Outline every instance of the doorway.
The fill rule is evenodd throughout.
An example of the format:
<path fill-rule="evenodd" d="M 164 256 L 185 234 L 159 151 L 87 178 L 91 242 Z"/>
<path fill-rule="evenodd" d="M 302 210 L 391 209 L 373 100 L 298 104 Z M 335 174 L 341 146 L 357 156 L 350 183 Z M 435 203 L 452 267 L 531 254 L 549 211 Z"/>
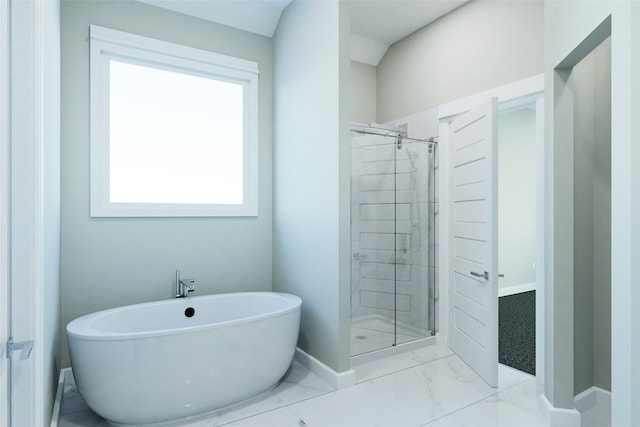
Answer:
<path fill-rule="evenodd" d="M 498 280 L 499 312 L 499 363 L 535 376 L 536 306 L 536 166 L 537 160 L 536 147 L 537 143 L 536 108 L 535 100 L 501 109 L 499 117 L 498 136 L 498 252 L 499 276 Z"/>
<path fill-rule="evenodd" d="M 443 147 L 450 144 L 448 140 L 452 120 L 492 97 L 498 98 L 499 111 L 509 111 L 521 108 L 527 104 L 535 113 L 535 157 L 532 161 L 535 172 L 535 214 L 535 262 L 529 267 L 534 271 L 535 295 L 535 372 L 544 372 L 544 318 L 543 310 L 544 306 L 544 229 L 545 214 L 544 209 L 544 163 L 540 159 L 544 159 L 544 75 L 538 75 L 440 106 L 439 116 L 440 122 L 440 133 Z M 441 295 L 440 301 L 443 308 L 440 319 L 443 333 L 447 335 L 450 343 L 454 327 L 453 322 L 453 274 L 451 262 L 453 262 L 452 223 L 453 212 L 451 195 L 452 165 L 451 153 L 446 150 L 441 150 L 443 168 L 440 188 L 442 217 L 450 221 L 441 221 L 440 234 L 449 237 L 441 239 L 440 251 L 442 267 L 440 271 Z M 495 354 L 494 358 L 489 358 L 497 371 L 498 359 L 498 281 L 486 280 L 485 284 L 478 282 L 478 286 L 496 286 L 490 297 L 495 312 L 482 327 L 487 329 L 487 333 L 494 334 L 495 339 L 490 347 Z M 497 278 L 500 273 L 497 268 L 484 276 Z M 538 376 L 538 389 L 542 388 L 543 378 Z M 497 205 L 494 213 L 490 214 L 497 223 Z M 471 366 L 474 362 L 463 358 Z M 497 170 L 495 174 L 497 180 Z"/>

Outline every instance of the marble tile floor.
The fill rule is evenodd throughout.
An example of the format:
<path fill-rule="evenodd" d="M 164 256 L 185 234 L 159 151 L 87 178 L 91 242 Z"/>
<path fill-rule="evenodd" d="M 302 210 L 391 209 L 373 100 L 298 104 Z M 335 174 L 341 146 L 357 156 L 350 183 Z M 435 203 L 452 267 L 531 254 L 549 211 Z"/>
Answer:
<path fill-rule="evenodd" d="M 433 345 L 399 354 L 388 358 L 355 366 L 357 384 L 337 391 L 295 361 L 284 380 L 277 387 L 249 402 L 205 418 L 176 424 L 180 426 L 199 427 L 227 426 L 232 427 L 348 427 L 469 427 L 547 427 L 538 414 L 535 378 L 505 366 L 500 365 L 500 384 L 498 388 L 490 388 L 471 369 L 446 347 Z M 104 427 L 108 424 L 90 410 L 79 395 L 71 378 L 65 387 L 58 427 Z"/>

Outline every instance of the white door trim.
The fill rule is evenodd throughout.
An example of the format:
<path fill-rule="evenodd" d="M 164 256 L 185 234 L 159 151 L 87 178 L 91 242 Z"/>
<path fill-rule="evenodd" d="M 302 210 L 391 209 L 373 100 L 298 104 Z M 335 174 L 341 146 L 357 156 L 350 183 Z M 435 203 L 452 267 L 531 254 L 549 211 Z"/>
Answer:
<path fill-rule="evenodd" d="M 497 97 L 500 109 L 512 107 L 514 103 L 536 101 L 537 138 L 537 196 L 536 219 L 538 240 L 536 266 L 536 355 L 537 389 L 540 395 L 544 389 L 544 298 L 545 291 L 544 282 L 544 258 L 545 201 L 544 192 L 545 169 L 544 158 L 545 151 L 544 142 L 544 101 L 540 101 L 544 96 L 544 73 L 440 105 L 438 117 L 440 124 L 439 128 L 440 180 L 439 188 L 440 200 L 440 218 L 449 218 L 449 169 L 450 159 L 448 153 L 450 127 L 449 123 L 452 118 L 469 110 L 488 98 Z M 449 300 L 450 266 L 449 262 L 450 250 L 450 231 L 448 221 L 440 221 L 439 232 L 441 237 L 439 251 L 440 263 L 439 274 L 440 294 L 439 315 L 441 342 L 449 342 Z"/>
<path fill-rule="evenodd" d="M 545 145 L 545 102 L 544 97 L 540 93 L 536 103 L 536 142 L 537 146 L 536 161 L 536 255 L 536 342 L 536 369 L 537 385 L 536 390 L 538 396 L 544 395 L 545 363 L 545 296 L 546 292 L 545 281 L 545 232 L 546 228 L 545 221 Z"/>
<path fill-rule="evenodd" d="M 44 108 L 44 31 L 43 15 L 46 2 L 34 0 L 10 0 L 11 35 L 10 40 L 11 64 L 11 94 L 10 179 L 10 205 L 11 209 L 10 238 L 11 273 L 10 277 L 11 295 L 11 334 L 15 342 L 34 341 L 30 359 L 21 361 L 19 357 L 13 357 L 11 403 L 15 425 L 45 425 L 44 410 L 45 391 L 43 346 L 44 340 L 43 307 L 44 275 L 44 201 L 43 180 L 44 132 L 43 128 Z"/>
<path fill-rule="evenodd" d="M 544 95 L 544 74 L 540 74 L 528 78 L 463 98 L 440 105 L 438 117 L 440 121 L 446 120 L 470 110 L 484 101 L 493 97 L 498 98 L 499 108 L 511 108 L 514 102 L 519 100 L 526 101 L 530 98 L 533 99 Z"/>
<path fill-rule="evenodd" d="M 0 344 L 4 344 L 9 338 L 8 321 L 9 305 L 8 301 L 9 295 L 8 289 L 9 245 L 9 178 L 8 174 L 9 168 L 9 109 L 9 70 L 10 66 L 9 43 L 9 3 L 5 1 L 0 1 Z M 8 425 L 8 406 L 9 402 L 8 391 L 8 378 L 9 372 L 4 345 L 0 349 L 0 401 L 0 425 Z"/>

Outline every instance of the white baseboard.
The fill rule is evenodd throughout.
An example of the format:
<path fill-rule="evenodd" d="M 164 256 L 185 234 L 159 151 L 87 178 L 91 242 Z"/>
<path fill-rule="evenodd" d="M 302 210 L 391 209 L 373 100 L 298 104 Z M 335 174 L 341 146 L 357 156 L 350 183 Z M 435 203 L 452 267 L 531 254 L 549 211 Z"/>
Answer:
<path fill-rule="evenodd" d="M 356 381 L 355 371 L 351 369 L 344 372 L 337 372 L 332 369 L 299 348 L 296 348 L 296 352 L 293 359 L 295 360 L 335 388 L 339 389 L 355 385 Z"/>
<path fill-rule="evenodd" d="M 519 285 L 501 288 L 498 289 L 498 293 L 499 297 L 511 295 L 532 291 L 536 290 L 536 282 Z"/>
<path fill-rule="evenodd" d="M 59 378 L 55 397 L 51 420 L 50 427 L 58 427 L 60 412 L 62 406 L 62 402 L 66 379 L 67 375 L 71 375 L 71 368 L 69 367 L 61 370 L 59 374 Z"/>
<path fill-rule="evenodd" d="M 356 381 L 355 371 L 351 369 L 347 371 L 338 373 L 299 348 L 296 348 L 294 359 L 302 365 L 321 378 L 336 389 L 339 389 L 355 385 Z M 66 380 L 71 373 L 71 368 L 65 368 L 60 371 L 59 378 L 50 427 L 58 427 L 60 412 L 62 405 L 63 394 Z"/>
<path fill-rule="evenodd" d="M 550 427 L 581 427 L 581 418 L 580 413 L 576 409 L 554 408 L 543 393 L 539 397 L 539 408 L 544 420 L 547 422 Z"/>
<path fill-rule="evenodd" d="M 592 387 L 579 394 L 574 397 L 574 405 L 576 409 L 581 413 L 585 412 L 590 409 L 596 405 L 597 394 L 597 390 L 601 390 L 594 387 Z"/>
<path fill-rule="evenodd" d="M 611 392 L 594 386 L 577 395 L 574 399 L 574 406 L 581 414 L 592 408 L 598 405 L 611 405 Z"/>
<path fill-rule="evenodd" d="M 582 422 L 586 425 L 594 425 L 611 426 L 611 400 L 612 394 L 608 391 L 594 386 L 577 395 L 574 399 L 574 407 L 580 412 Z M 604 421 L 608 418 L 608 424 Z"/>

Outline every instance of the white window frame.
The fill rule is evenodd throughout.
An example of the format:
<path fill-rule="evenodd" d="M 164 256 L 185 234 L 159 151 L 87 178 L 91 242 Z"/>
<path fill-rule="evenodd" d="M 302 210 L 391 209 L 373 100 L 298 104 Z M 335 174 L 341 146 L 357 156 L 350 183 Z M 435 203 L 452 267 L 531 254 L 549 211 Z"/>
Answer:
<path fill-rule="evenodd" d="M 90 78 L 91 113 L 90 172 L 91 180 L 90 217 L 197 217 L 220 216 L 258 216 L 258 64 L 254 62 L 97 26 L 90 25 Z M 244 85 L 243 174 L 243 203 L 236 205 L 213 204 L 129 203 L 111 203 L 109 197 L 109 62 L 113 59 L 201 75 L 240 83 Z M 179 168 L 186 165 L 175 165 Z"/>

